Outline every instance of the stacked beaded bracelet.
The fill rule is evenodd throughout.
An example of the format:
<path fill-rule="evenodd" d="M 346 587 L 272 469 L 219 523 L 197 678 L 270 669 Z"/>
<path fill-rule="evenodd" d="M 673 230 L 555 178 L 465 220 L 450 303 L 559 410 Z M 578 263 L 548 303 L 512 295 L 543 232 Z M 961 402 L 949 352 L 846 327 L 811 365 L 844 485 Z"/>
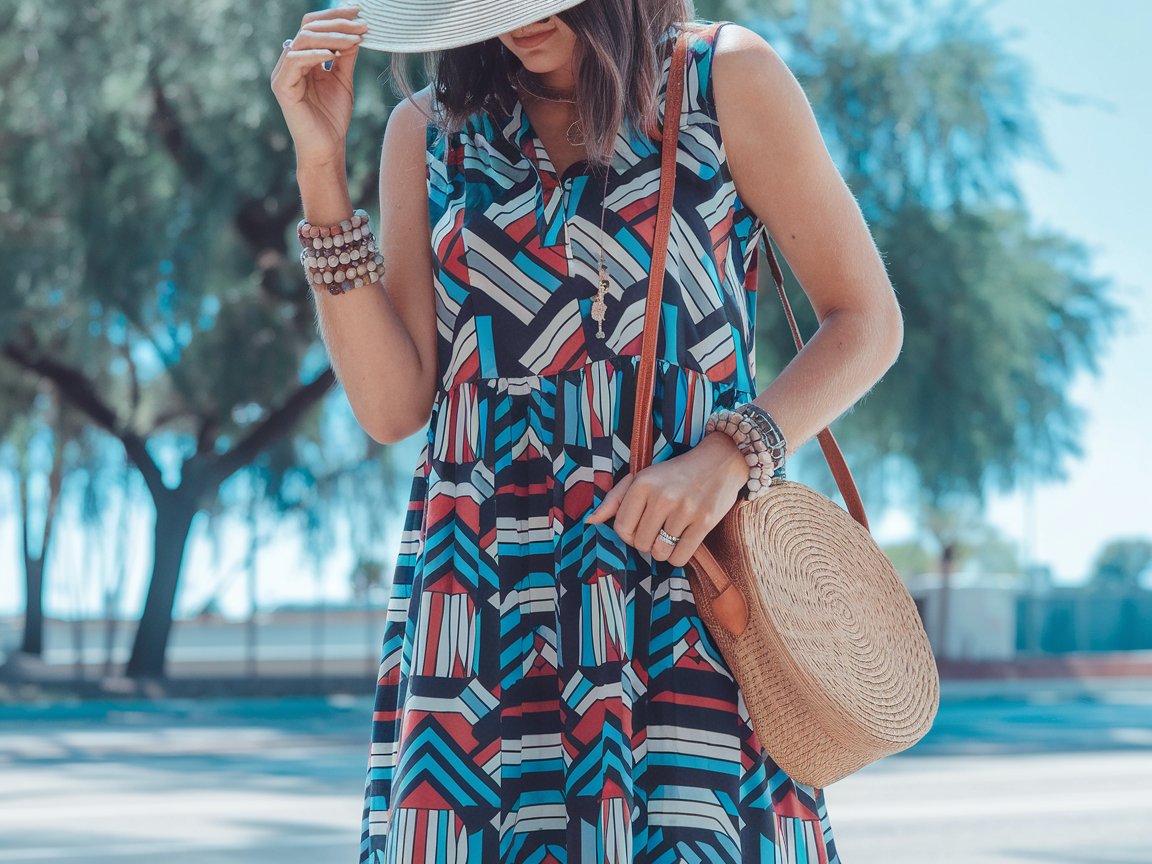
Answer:
<path fill-rule="evenodd" d="M 384 261 L 378 250 L 377 241 L 369 226 L 369 215 L 364 209 L 356 209 L 351 217 L 334 226 L 315 226 L 303 219 L 298 223 L 297 234 L 303 248 L 300 258 L 310 285 L 317 288 L 323 285 L 333 295 L 379 281 L 384 272 Z"/>
<path fill-rule="evenodd" d="M 745 415 L 757 425 L 763 434 L 767 442 L 779 475 L 783 477 L 783 470 L 785 461 L 787 444 L 782 431 L 772 416 L 766 410 L 752 401 L 737 406 L 735 410 Z"/>
<path fill-rule="evenodd" d="M 768 488 L 774 478 L 784 479 L 786 442 L 778 425 L 766 410 L 748 401 L 731 409 L 719 409 L 711 414 L 705 422 L 705 434 L 715 431 L 721 431 L 731 436 L 743 454 L 750 469 L 744 497 L 751 500 L 766 494 Z"/>

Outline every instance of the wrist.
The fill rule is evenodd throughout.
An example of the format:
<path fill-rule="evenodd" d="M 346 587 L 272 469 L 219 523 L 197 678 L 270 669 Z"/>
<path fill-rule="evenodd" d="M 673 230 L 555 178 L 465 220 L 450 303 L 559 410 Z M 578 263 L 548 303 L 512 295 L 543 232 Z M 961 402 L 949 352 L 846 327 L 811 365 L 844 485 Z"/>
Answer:
<path fill-rule="evenodd" d="M 330 226 L 349 218 L 354 211 L 348 187 L 347 175 L 343 156 L 329 161 L 306 161 L 298 160 L 296 173 L 304 216 L 311 224 Z"/>
<path fill-rule="evenodd" d="M 335 168 L 343 169 L 347 161 L 347 149 L 342 145 L 331 147 L 319 147 L 313 150 L 302 150 L 296 146 L 296 170 L 311 169 L 325 170 Z"/>
<path fill-rule="evenodd" d="M 719 430 L 714 430 L 705 434 L 698 446 L 714 447 L 723 459 L 723 469 L 738 481 L 740 485 L 745 485 L 750 475 L 751 468 L 744 454 L 731 436 Z"/>
<path fill-rule="evenodd" d="M 297 235 L 302 247 L 301 257 L 310 285 L 314 287 L 324 287 L 333 295 L 378 282 L 384 272 L 384 263 L 375 237 L 371 230 L 369 214 L 358 207 L 348 218 L 331 225 L 312 224 L 306 217 L 297 224 Z"/>
<path fill-rule="evenodd" d="M 709 415 L 705 422 L 704 429 L 707 434 L 717 430 L 731 438 L 746 460 L 748 467 L 747 477 L 744 489 L 748 499 L 758 498 L 766 493 L 778 471 L 782 472 L 786 443 L 775 421 L 767 411 L 753 402 L 747 402 L 732 408 L 720 408 Z"/>
<path fill-rule="evenodd" d="M 324 155 L 302 155 L 297 152 L 296 161 L 296 170 L 298 175 L 302 174 L 309 175 L 313 174 L 328 175 L 335 173 L 346 174 L 346 153 L 342 150 L 335 153 Z"/>

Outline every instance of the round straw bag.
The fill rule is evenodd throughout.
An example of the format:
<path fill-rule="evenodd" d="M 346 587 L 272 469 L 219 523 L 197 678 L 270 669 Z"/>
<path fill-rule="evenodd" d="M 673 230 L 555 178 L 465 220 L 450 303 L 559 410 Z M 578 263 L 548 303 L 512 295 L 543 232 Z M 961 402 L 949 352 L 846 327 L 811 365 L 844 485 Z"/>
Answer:
<path fill-rule="evenodd" d="M 930 729 L 939 704 L 939 679 L 931 648 L 913 600 L 889 561 L 864 526 L 831 500 L 800 483 L 778 479 L 760 499 L 738 501 L 706 539 L 688 567 L 688 575 L 702 620 L 731 668 L 743 694 L 753 727 L 763 748 L 784 771 L 799 782 L 822 788 L 874 761 L 914 745 Z"/>
<path fill-rule="evenodd" d="M 892 564 L 872 538 L 859 494 L 831 430 L 825 429 L 817 436 L 848 510 L 802 484 L 778 477 L 760 498 L 738 500 L 700 546 L 686 568 L 700 616 L 731 669 L 744 698 L 752 726 L 765 752 L 794 780 L 820 789 L 878 759 L 912 746 L 930 730 L 939 704 L 939 677 L 933 653 L 915 604 Z M 662 137 L 662 170 L 643 340 L 638 372 L 630 463 L 633 474 L 650 464 L 653 453 L 652 412 L 656 340 L 675 177 L 674 167 L 685 45 L 680 38 L 673 58 Z M 765 236 L 764 246 L 799 352 L 803 344 L 785 293 L 779 267 Z M 754 264 L 746 278 L 757 278 Z"/>

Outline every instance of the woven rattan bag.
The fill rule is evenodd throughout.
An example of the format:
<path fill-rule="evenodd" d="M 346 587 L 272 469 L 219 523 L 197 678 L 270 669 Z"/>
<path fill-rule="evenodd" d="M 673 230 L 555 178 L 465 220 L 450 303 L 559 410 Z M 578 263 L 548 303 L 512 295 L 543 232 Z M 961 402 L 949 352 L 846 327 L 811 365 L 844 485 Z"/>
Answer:
<path fill-rule="evenodd" d="M 874 761 L 912 746 L 929 731 L 939 705 L 939 679 L 934 656 L 914 602 L 889 560 L 872 538 L 857 487 L 830 430 L 826 428 L 817 436 L 848 510 L 803 484 L 777 477 L 762 498 L 739 499 L 698 549 L 686 569 L 701 618 L 731 668 L 764 751 L 794 780 L 821 789 Z M 662 170 L 652 267 L 638 375 L 630 463 L 633 474 L 650 464 L 653 454 L 652 411 L 656 345 L 672 204 L 685 49 L 682 35 L 673 54 L 662 138 Z M 764 247 L 799 351 L 803 346 L 768 239 Z"/>

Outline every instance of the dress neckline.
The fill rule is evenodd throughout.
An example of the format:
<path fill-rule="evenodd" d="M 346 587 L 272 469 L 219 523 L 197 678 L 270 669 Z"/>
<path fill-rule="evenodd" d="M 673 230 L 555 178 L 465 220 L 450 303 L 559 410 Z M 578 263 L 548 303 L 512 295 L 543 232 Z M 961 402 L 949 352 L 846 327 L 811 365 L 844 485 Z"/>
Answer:
<path fill-rule="evenodd" d="M 522 154 L 542 173 L 546 173 L 562 184 L 573 177 L 588 173 L 590 162 L 586 157 L 572 161 L 562 172 L 557 172 L 552 158 L 548 153 L 518 93 L 516 94 L 510 119 L 505 126 L 506 135 L 510 129 L 512 141 L 518 146 Z M 621 158 L 620 133 L 615 136 L 611 167 L 616 174 L 621 172 Z"/>
<path fill-rule="evenodd" d="M 590 162 L 585 158 L 574 161 L 562 172 L 556 172 L 555 166 L 529 116 L 518 92 L 513 87 L 513 102 L 511 110 L 501 128 L 504 135 L 533 166 L 539 174 L 546 175 L 557 184 L 562 184 L 576 176 L 588 173 Z M 614 138 L 613 151 L 609 167 L 611 173 L 619 175 L 631 167 L 626 151 L 633 149 L 637 135 L 626 120 Z M 662 86 L 666 88 L 670 70 L 672 51 L 667 50 L 667 40 L 673 37 L 675 33 L 670 32 L 661 41 L 664 51 L 661 74 Z M 659 142 L 654 142 L 655 146 L 659 148 Z M 633 140 L 623 140 L 627 136 Z"/>

